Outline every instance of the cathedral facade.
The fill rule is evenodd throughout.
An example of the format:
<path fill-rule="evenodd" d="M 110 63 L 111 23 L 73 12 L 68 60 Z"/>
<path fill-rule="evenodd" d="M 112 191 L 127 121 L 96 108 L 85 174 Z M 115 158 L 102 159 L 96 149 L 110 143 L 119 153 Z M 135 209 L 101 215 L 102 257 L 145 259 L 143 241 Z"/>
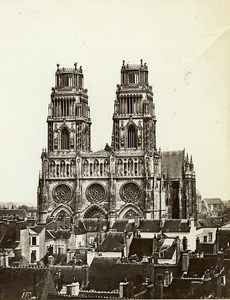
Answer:
<path fill-rule="evenodd" d="M 189 159 L 184 150 L 178 151 L 160 151 L 156 146 L 156 125 L 155 106 L 152 88 L 148 80 L 148 66 L 141 60 L 139 65 L 123 64 L 121 68 L 121 82 L 117 86 L 113 117 L 111 146 L 107 144 L 104 149 L 95 152 L 91 152 L 91 123 L 89 102 L 87 91 L 84 87 L 84 79 L 82 67 L 78 68 L 76 63 L 73 68 L 61 68 L 58 64 L 55 76 L 55 86 L 52 90 L 47 119 L 48 129 L 48 144 L 47 149 L 43 149 L 41 157 L 42 163 L 42 169 L 40 174 L 37 195 L 38 219 L 41 224 L 53 219 L 68 218 L 72 220 L 80 218 L 107 218 L 111 220 L 126 218 L 132 219 L 136 216 L 148 219 L 159 219 L 163 217 L 177 219 L 181 218 L 196 217 L 196 181 L 192 158 Z"/>

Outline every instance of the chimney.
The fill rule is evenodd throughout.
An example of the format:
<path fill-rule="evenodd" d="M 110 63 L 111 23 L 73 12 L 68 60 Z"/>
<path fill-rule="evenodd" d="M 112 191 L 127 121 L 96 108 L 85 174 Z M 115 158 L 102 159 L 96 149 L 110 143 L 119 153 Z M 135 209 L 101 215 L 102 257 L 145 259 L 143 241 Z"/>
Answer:
<path fill-rule="evenodd" d="M 134 220 L 134 227 L 137 228 L 140 226 L 140 217 L 137 215 L 135 215 Z"/>
<path fill-rule="evenodd" d="M 183 247 L 183 251 L 186 252 L 187 250 L 187 246 L 188 242 L 186 237 L 184 235 L 182 242 Z"/>
<path fill-rule="evenodd" d="M 181 244 L 180 239 L 178 235 L 176 238 L 176 262 L 178 262 L 180 258 L 180 251 L 181 253 L 180 248 L 180 242 Z"/>
<path fill-rule="evenodd" d="M 158 275 L 157 281 L 155 285 L 155 297 L 153 298 L 159 299 L 163 299 L 163 284 L 164 286 L 162 275 Z"/>
<path fill-rule="evenodd" d="M 134 282 L 132 281 L 130 282 L 129 283 L 129 298 L 133 299 L 134 297 Z"/>
<path fill-rule="evenodd" d="M 157 244 L 158 244 L 156 236 L 156 234 L 154 234 L 153 241 L 153 251 L 152 249 L 153 253 L 154 254 L 157 248 Z"/>
<path fill-rule="evenodd" d="M 128 233 L 126 229 L 125 228 L 123 235 L 123 240 L 124 248 L 122 249 L 124 249 L 123 253 L 126 258 L 128 255 L 128 241 L 127 243 L 128 237 Z"/>
<path fill-rule="evenodd" d="M 188 252 L 184 252 L 183 254 L 182 252 L 182 271 L 187 273 L 188 272 L 189 264 L 189 258 L 190 260 L 189 254 Z"/>
<path fill-rule="evenodd" d="M 219 251 L 219 237 L 220 235 L 219 226 L 217 226 L 216 235 L 216 253 L 220 252 Z"/>
<path fill-rule="evenodd" d="M 67 257 L 67 259 L 66 263 L 68 264 L 68 263 L 71 259 L 71 254 L 72 254 L 69 248 L 66 253 Z"/>
<path fill-rule="evenodd" d="M 129 293 L 129 282 L 120 282 L 119 285 L 119 297 L 120 299 L 125 298 L 129 298 L 128 291 Z"/>
<path fill-rule="evenodd" d="M 54 257 L 51 255 L 49 255 L 48 258 L 48 263 L 49 265 L 53 265 L 54 263 Z"/>
<path fill-rule="evenodd" d="M 89 269 L 88 265 L 83 265 L 82 267 L 83 275 L 83 279 L 82 286 L 87 286 L 89 279 Z"/>
<path fill-rule="evenodd" d="M 223 252 L 221 251 L 220 250 L 217 254 L 217 266 L 219 273 L 223 268 Z"/>
<path fill-rule="evenodd" d="M 106 234 L 104 230 L 101 230 L 99 233 L 99 238 L 98 242 L 101 243 L 102 243 L 106 236 Z"/>
<path fill-rule="evenodd" d="M 9 265 L 9 259 L 8 252 L 3 250 L 3 254 L 2 252 L 3 258 L 3 267 L 8 267 Z"/>
<path fill-rule="evenodd" d="M 198 236 L 196 239 L 196 251 L 199 252 L 200 246 L 200 240 Z"/>
<path fill-rule="evenodd" d="M 170 273 L 168 269 L 165 271 L 164 278 L 164 287 L 168 287 L 170 283 Z"/>
<path fill-rule="evenodd" d="M 153 256 L 154 262 L 154 264 L 158 264 L 159 253 L 158 252 L 154 252 Z"/>
<path fill-rule="evenodd" d="M 81 285 L 77 282 L 73 282 L 71 285 L 71 296 L 78 296 L 80 289 L 79 285 L 80 286 Z"/>

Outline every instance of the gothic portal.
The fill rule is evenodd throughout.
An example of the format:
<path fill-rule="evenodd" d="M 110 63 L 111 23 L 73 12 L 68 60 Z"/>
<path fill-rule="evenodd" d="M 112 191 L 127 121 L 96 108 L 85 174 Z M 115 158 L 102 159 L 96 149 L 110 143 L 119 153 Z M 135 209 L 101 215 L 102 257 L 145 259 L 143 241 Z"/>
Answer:
<path fill-rule="evenodd" d="M 51 219 L 67 218 L 71 219 L 82 218 L 132 218 L 136 216 L 149 219 L 160 218 L 164 215 L 168 218 L 187 218 L 191 216 L 196 216 L 196 189 L 195 174 L 192 159 L 187 157 L 184 151 L 161 151 L 156 148 L 156 124 L 155 107 L 152 88 L 148 81 L 148 66 L 141 61 L 139 65 L 123 64 L 121 70 L 121 83 L 117 85 L 116 97 L 114 108 L 111 146 L 106 144 L 105 149 L 94 152 L 91 151 L 91 122 L 87 91 L 84 87 L 84 79 L 82 67 L 78 68 L 76 63 L 73 68 L 61 68 L 58 64 L 55 76 L 55 86 L 52 90 L 47 121 L 48 127 L 48 147 L 41 152 L 42 168 L 38 188 L 38 210 L 39 222 L 43 223 Z"/>

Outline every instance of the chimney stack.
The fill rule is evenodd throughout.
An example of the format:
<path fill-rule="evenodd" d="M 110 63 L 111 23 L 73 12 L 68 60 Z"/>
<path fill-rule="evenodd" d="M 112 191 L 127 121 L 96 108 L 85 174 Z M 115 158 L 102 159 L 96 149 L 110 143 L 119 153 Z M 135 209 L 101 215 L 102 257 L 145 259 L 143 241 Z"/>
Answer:
<path fill-rule="evenodd" d="M 200 240 L 198 236 L 196 239 L 196 251 L 199 252 L 200 246 Z"/>
<path fill-rule="evenodd" d="M 187 250 L 188 241 L 186 237 L 184 235 L 182 242 L 183 247 L 183 251 L 186 252 Z"/>

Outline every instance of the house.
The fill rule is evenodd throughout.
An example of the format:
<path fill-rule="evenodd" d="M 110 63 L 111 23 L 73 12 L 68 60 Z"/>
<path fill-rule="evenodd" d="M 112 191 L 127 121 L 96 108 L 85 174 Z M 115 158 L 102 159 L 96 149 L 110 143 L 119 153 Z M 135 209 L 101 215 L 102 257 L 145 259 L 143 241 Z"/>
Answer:
<path fill-rule="evenodd" d="M 203 201 L 203 209 L 201 210 L 205 211 L 206 209 L 206 213 L 211 216 L 217 217 L 218 216 L 222 216 L 224 212 L 224 202 L 219 198 L 204 198 Z"/>
<path fill-rule="evenodd" d="M 89 283 L 87 286 L 87 290 L 102 291 L 115 291 L 119 290 L 120 283 L 123 283 L 123 287 L 128 282 L 133 283 L 130 286 L 132 297 L 143 289 L 143 285 L 142 284 L 146 282 L 146 278 L 153 279 L 154 273 L 154 268 L 153 264 L 148 264 L 142 263 L 138 264 L 128 263 L 122 263 L 120 259 L 113 257 L 95 257 L 89 269 Z"/>
<path fill-rule="evenodd" d="M 131 258 L 136 255 L 140 259 L 138 260 L 146 261 L 146 260 L 155 264 L 169 264 L 173 265 L 178 263 L 180 256 L 180 242 L 179 238 L 169 238 L 164 235 L 158 235 L 158 237 L 155 236 L 153 239 L 144 238 L 138 237 L 134 237 L 130 246 L 129 257 Z"/>
<path fill-rule="evenodd" d="M 153 238 L 155 234 L 161 233 L 165 235 L 170 238 L 174 238 L 178 236 L 181 241 L 182 241 L 183 237 L 187 238 L 188 245 L 188 249 L 192 251 L 195 251 L 196 247 L 196 227 L 193 219 L 166 219 L 163 215 L 162 219 L 149 220 L 141 219 L 139 220 L 139 224 L 137 228 L 136 227 L 136 232 L 137 236 L 139 236 L 143 238 Z"/>
<path fill-rule="evenodd" d="M 23 233 L 25 237 L 28 231 L 25 222 L 21 222 L 11 221 L 7 223 L 1 223 L 0 226 L 0 264 L 2 266 L 6 266 L 6 267 L 12 264 L 17 263 L 28 264 L 28 261 L 24 258 L 25 253 L 22 253 L 21 240 L 21 236 Z"/>
<path fill-rule="evenodd" d="M 40 261 L 43 256 L 44 256 L 46 252 L 45 243 L 45 227 L 43 226 L 36 226 L 34 227 L 30 227 L 29 230 L 29 246 L 30 256 L 29 260 L 32 264 L 33 263 Z"/>

